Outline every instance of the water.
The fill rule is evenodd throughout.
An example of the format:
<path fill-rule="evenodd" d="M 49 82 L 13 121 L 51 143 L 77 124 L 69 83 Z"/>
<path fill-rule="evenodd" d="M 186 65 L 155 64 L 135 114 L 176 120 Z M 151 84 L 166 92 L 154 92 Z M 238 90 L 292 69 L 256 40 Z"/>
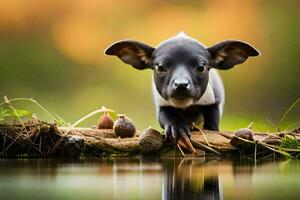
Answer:
<path fill-rule="evenodd" d="M 197 158 L 187 158 L 183 159 L 177 158 L 102 158 L 96 158 L 69 162 L 57 160 L 41 159 L 0 159 L 0 199 L 40 199 L 44 200 L 51 199 L 119 199 L 123 200 L 130 199 L 199 199 L 299 199 L 300 191 L 300 161 L 296 160 L 280 161 L 271 161 L 255 164 L 247 161 L 237 161 Z"/>

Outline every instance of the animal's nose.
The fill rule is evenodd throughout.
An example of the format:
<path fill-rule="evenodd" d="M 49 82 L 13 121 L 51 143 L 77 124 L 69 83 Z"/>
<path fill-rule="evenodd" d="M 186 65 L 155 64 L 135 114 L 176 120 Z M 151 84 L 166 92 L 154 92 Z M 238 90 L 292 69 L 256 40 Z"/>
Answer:
<path fill-rule="evenodd" d="M 190 85 L 189 81 L 186 79 L 175 79 L 173 83 L 173 85 L 174 89 L 179 90 L 184 90 L 189 89 Z"/>

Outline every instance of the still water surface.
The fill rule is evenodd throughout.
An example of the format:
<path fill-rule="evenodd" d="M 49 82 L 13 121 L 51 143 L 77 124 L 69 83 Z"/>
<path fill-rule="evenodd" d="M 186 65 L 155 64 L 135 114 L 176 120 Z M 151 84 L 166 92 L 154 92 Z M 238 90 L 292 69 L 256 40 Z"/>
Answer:
<path fill-rule="evenodd" d="M 117 158 L 95 158 L 69 162 L 60 160 L 38 159 L 0 159 L 0 199 L 40 199 L 44 200 L 51 199 L 118 199 L 122 200 L 131 199 L 184 199 L 188 200 L 197 199 L 300 199 L 300 161 L 296 160 L 280 161 L 271 161 L 255 164 L 248 161 L 238 161 L 195 158 Z"/>

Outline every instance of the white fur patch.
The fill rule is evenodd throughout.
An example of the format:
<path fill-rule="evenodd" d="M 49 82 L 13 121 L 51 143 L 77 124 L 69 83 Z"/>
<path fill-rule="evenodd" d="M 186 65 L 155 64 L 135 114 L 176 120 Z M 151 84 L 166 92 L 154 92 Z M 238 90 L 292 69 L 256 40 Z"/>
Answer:
<path fill-rule="evenodd" d="M 208 105 L 213 104 L 215 103 L 215 99 L 212 87 L 211 87 L 209 83 L 204 93 L 197 102 L 193 103 L 193 99 L 188 99 L 183 101 L 172 99 L 171 99 L 168 101 L 161 96 L 158 92 L 155 85 L 154 81 L 152 81 L 153 98 L 154 98 L 155 105 L 156 107 L 163 106 L 172 106 L 180 108 L 185 108 L 190 106 L 194 104 L 199 105 Z"/>
<path fill-rule="evenodd" d="M 225 101 L 225 95 L 224 86 L 221 78 L 217 70 L 215 69 L 211 69 L 209 73 L 210 73 L 209 76 L 210 76 L 209 81 L 213 90 L 213 92 L 215 96 L 216 102 L 220 103 L 219 104 L 220 117 L 221 117 L 223 113 L 223 109 Z"/>
<path fill-rule="evenodd" d="M 207 87 L 205 91 L 198 101 L 194 104 L 199 105 L 210 105 L 215 103 L 215 96 L 212 88 L 211 83 L 208 83 Z"/>
<path fill-rule="evenodd" d="M 210 76 L 208 85 L 204 93 L 197 102 L 193 103 L 199 105 L 208 105 L 213 104 L 217 102 L 219 102 L 219 106 L 220 116 L 222 116 L 223 112 L 224 102 L 225 96 L 223 84 L 221 79 L 218 73 L 215 69 L 211 69 L 209 73 L 210 73 Z M 158 109 L 159 106 L 173 106 L 183 108 L 185 108 L 193 104 L 192 99 L 184 102 L 180 101 L 175 102 L 171 100 L 170 101 L 170 102 L 164 99 L 158 92 L 155 85 L 154 80 L 152 80 L 152 87 L 153 95 L 155 106 Z"/>

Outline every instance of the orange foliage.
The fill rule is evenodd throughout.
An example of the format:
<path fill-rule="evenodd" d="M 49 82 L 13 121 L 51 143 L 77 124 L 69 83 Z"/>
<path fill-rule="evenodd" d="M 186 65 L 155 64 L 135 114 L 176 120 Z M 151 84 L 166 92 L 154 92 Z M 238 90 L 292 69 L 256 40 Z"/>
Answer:
<path fill-rule="evenodd" d="M 230 38 L 237 38 L 248 41 L 258 47 L 265 46 L 264 42 L 264 35 L 257 12 L 257 6 L 255 2 L 250 0 L 243 0 L 243 2 L 236 0 L 223 1 L 219 0 L 207 0 L 193 6 L 187 3 L 180 5 L 163 1 L 147 1 L 131 0 L 127 1 L 117 0 L 112 1 L 102 0 L 78 0 L 74 1 L 70 0 L 59 1 L 43 0 L 45 1 L 33 0 L 20 1 L 18 0 L 2 0 L 0 3 L 0 27 L 4 30 L 15 29 L 22 30 L 32 26 L 49 26 L 53 33 L 54 41 L 61 52 L 76 62 L 89 65 L 98 65 L 100 61 L 105 59 L 103 52 L 106 47 L 113 41 L 126 38 L 131 38 L 144 41 L 154 45 L 180 31 L 184 31 L 200 40 L 204 43 L 210 45 L 218 41 Z M 257 68 L 253 73 L 260 74 L 262 68 Z"/>

